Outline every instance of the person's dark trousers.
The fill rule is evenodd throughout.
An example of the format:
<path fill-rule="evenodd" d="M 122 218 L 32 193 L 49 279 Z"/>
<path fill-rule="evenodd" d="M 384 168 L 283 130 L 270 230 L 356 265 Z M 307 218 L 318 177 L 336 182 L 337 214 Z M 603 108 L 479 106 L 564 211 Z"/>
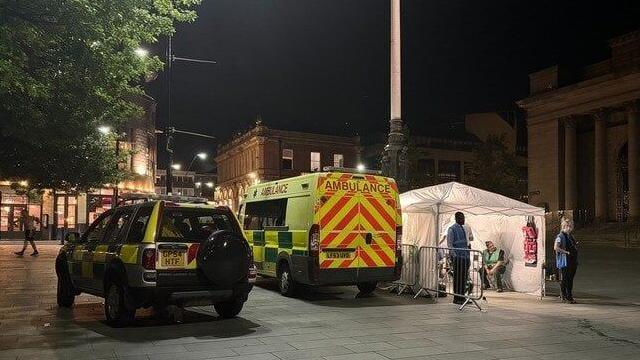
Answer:
<path fill-rule="evenodd" d="M 573 287 L 573 283 L 575 275 L 577 271 L 577 262 L 573 261 L 568 261 L 567 266 L 561 269 L 562 278 L 560 285 L 561 290 L 563 299 L 569 300 L 573 300 L 573 292 L 572 294 Z"/>
<path fill-rule="evenodd" d="M 496 284 L 498 289 L 503 289 L 502 276 L 505 272 L 507 268 L 503 265 L 499 265 L 494 273 L 494 275 L 496 279 Z M 490 282 L 488 278 L 488 275 L 486 271 L 488 269 L 492 269 L 492 266 L 482 267 L 481 271 L 483 282 L 485 288 L 490 288 Z"/>
<path fill-rule="evenodd" d="M 452 260 L 453 270 L 454 284 L 454 294 L 465 294 L 468 275 L 468 271 L 470 266 L 469 258 L 454 256 Z M 455 295 L 454 298 L 454 303 L 462 303 L 465 299 L 464 297 Z"/>

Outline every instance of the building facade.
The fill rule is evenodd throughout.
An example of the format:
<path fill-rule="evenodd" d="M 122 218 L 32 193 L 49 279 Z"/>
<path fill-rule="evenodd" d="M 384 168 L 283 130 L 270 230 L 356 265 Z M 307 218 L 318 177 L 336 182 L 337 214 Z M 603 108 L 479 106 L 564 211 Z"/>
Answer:
<path fill-rule="evenodd" d="M 174 170 L 172 171 L 173 181 L 173 195 L 202 197 L 213 200 L 214 191 L 216 178 L 216 174 L 208 174 L 198 173 L 194 171 Z M 156 173 L 155 189 L 155 193 L 165 195 L 166 193 L 166 169 L 158 169 Z"/>
<path fill-rule="evenodd" d="M 216 158 L 218 173 L 218 182 L 215 192 L 215 200 L 222 205 L 226 205 L 236 210 L 243 195 L 251 184 L 296 176 L 305 173 L 320 171 L 326 166 L 347 167 L 355 167 L 359 159 L 359 146 L 358 139 L 346 137 L 279 130 L 271 129 L 259 123 L 252 129 L 228 143 L 219 147 Z"/>
<path fill-rule="evenodd" d="M 571 69 L 555 66 L 530 74 L 530 96 L 517 103 L 527 112 L 530 203 L 545 207 L 549 210 L 574 210 L 574 215 L 590 217 L 598 221 L 625 221 L 629 219 L 637 220 L 640 216 L 640 120 L 639 116 L 640 84 L 640 32 L 635 32 L 610 40 L 611 58 L 579 69 Z"/>
<path fill-rule="evenodd" d="M 504 136 L 506 144 L 510 151 L 516 154 L 522 176 L 520 181 L 523 182 L 521 199 L 526 199 L 527 162 L 526 157 L 526 129 L 520 115 L 513 111 L 499 112 L 477 113 L 465 115 L 448 133 L 437 136 L 429 136 L 412 133 L 408 138 L 408 186 L 410 190 L 452 181 L 464 183 L 470 181 L 469 170 L 475 159 L 474 150 L 491 136 Z M 380 168 L 381 156 L 386 140 L 386 135 L 381 133 L 362 137 L 362 161 L 369 168 Z"/>
<path fill-rule="evenodd" d="M 156 102 L 152 97 L 140 96 L 133 100 L 144 109 L 144 114 L 141 118 L 132 120 L 123 128 L 124 135 L 116 144 L 120 147 L 120 151 L 131 154 L 118 166 L 132 175 L 129 179 L 117 185 L 106 184 L 104 188 L 92 190 L 88 192 L 77 192 L 69 193 L 47 190 L 40 196 L 33 198 L 14 190 L 21 182 L 0 181 L 0 239 L 23 238 L 23 225 L 20 221 L 20 212 L 25 208 L 36 221 L 36 239 L 50 239 L 61 238 L 67 231 L 82 231 L 101 214 L 113 206 L 115 185 L 121 194 L 132 193 L 153 193 L 156 164 L 156 137 L 155 132 Z"/>

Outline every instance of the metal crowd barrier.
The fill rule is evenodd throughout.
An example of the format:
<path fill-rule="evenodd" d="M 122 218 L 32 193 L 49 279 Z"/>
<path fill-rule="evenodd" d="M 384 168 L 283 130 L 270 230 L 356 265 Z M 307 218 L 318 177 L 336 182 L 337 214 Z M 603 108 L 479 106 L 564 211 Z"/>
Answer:
<path fill-rule="evenodd" d="M 397 291 L 398 296 L 408 289 L 411 290 L 416 285 L 417 273 L 417 267 L 418 263 L 416 260 L 418 253 L 418 248 L 414 245 L 401 245 L 402 257 L 402 267 L 400 279 L 396 281 L 387 289 L 391 291 Z"/>
<path fill-rule="evenodd" d="M 415 297 L 425 293 L 431 296 L 436 300 L 444 294 L 451 295 L 461 301 L 459 311 L 471 303 L 481 310 L 478 300 L 483 299 L 482 278 L 481 271 L 483 267 L 482 252 L 475 250 L 460 248 L 451 248 L 424 246 L 419 249 L 417 258 L 418 270 L 418 284 L 420 288 Z"/>

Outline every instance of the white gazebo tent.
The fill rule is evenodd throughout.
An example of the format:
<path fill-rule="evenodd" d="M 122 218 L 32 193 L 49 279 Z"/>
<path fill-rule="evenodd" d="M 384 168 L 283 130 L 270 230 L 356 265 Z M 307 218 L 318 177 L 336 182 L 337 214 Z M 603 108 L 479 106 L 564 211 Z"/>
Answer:
<path fill-rule="evenodd" d="M 471 245 L 474 250 L 485 250 L 485 240 L 492 240 L 499 248 L 503 249 L 508 260 L 507 269 L 504 279 L 509 287 L 518 292 L 540 295 L 544 284 L 541 280 L 545 251 L 545 210 L 498 194 L 454 182 L 442 184 L 406 192 L 400 196 L 402 210 L 403 226 L 402 243 L 418 246 L 447 246 L 440 242 L 449 225 L 454 223 L 454 214 L 459 211 L 465 214 L 466 222 L 472 229 L 474 240 Z M 533 219 L 538 233 L 538 254 L 536 267 L 524 265 L 524 238 L 522 229 L 526 224 L 528 219 Z M 419 276 L 420 280 L 429 277 Z"/>

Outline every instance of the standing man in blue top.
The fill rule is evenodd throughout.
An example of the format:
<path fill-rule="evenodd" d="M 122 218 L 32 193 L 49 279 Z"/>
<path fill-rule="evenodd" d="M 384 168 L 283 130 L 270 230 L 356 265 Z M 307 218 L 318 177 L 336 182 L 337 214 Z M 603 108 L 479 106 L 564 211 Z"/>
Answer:
<path fill-rule="evenodd" d="M 465 223 L 465 218 L 463 212 L 455 212 L 455 223 L 448 228 L 447 235 L 447 246 L 455 249 L 450 251 L 451 260 L 453 269 L 454 285 L 454 293 L 461 295 L 465 293 L 470 263 L 469 245 L 464 225 Z M 464 297 L 456 295 L 453 301 L 456 304 L 463 304 L 465 299 Z"/>

